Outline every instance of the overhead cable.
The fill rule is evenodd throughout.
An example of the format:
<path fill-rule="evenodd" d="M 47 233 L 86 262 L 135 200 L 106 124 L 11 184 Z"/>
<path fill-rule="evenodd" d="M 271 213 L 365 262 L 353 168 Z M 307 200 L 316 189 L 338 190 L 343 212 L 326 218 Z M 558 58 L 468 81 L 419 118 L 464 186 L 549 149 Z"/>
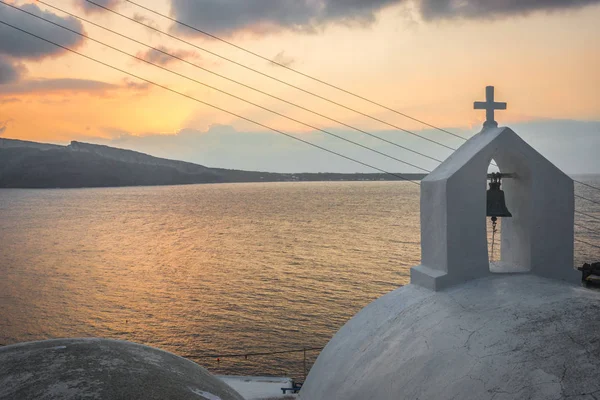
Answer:
<path fill-rule="evenodd" d="M 461 136 L 433 125 L 418 119 L 379 103 L 330 83 L 305 73 L 286 65 L 247 49 L 232 42 L 188 24 L 133 1 L 129 0 L 125 1 L 145 10 L 169 20 L 182 26 L 186 27 L 211 38 L 227 44 L 244 52 L 285 69 L 342 92 L 397 114 L 414 121 L 449 134 L 458 138 L 465 139 Z M 98 4 L 90 0 L 85 0 L 98 6 Z"/>
<path fill-rule="evenodd" d="M 575 194 L 575 197 L 585 200 L 589 202 L 590 202 L 600 205 L 600 201 L 593 200 L 582 196 L 580 195 Z M 576 180 L 575 182 L 577 182 Z"/>
<path fill-rule="evenodd" d="M 400 175 L 389 172 L 379 168 L 341 154 L 332 150 L 323 147 L 299 138 L 272 127 L 230 111 L 214 105 L 150 80 L 139 76 L 97 59 L 79 52 L 75 50 L 57 43 L 1 20 L 0 23 L 4 25 L 48 43 L 80 56 L 84 58 L 130 76 L 134 78 L 176 94 L 212 108 L 226 113 L 246 121 L 257 125 L 287 137 L 335 155 L 361 165 L 398 178 L 402 180 L 408 181 L 420 186 L 420 183 L 408 179 Z M 584 241 L 575 238 L 575 240 L 593 247 L 600 248 L 600 247 Z M 600 220 L 600 219 L 584 213 L 577 212 L 585 216 Z M 15 8 L 11 5 L 0 1 L 0 3 Z"/>
<path fill-rule="evenodd" d="M 580 181 L 575 180 L 573 181 L 589 188 L 594 189 L 598 191 L 600 191 L 600 188 Z"/>
<path fill-rule="evenodd" d="M 225 109 L 206 102 L 181 92 L 137 75 L 92 57 L 79 52 L 75 50 L 52 41 L 23 29 L 1 20 L 0 23 L 7 26 L 53 45 L 97 63 L 152 85 L 158 87 L 212 108 L 218 110 L 282 135 L 335 155 L 345 159 L 388 175 L 393 176 L 402 180 L 408 181 L 420 186 L 420 183 L 404 177 L 398 174 L 389 172 L 361 161 L 357 160 L 321 146 L 299 138 L 295 136 L 249 118 Z M 8 5 L 7 3 L 0 1 L 1 4 Z"/>
<path fill-rule="evenodd" d="M 311 351 L 320 351 L 324 349 L 321 346 L 316 348 L 308 348 L 288 350 L 265 352 L 246 353 L 226 354 L 213 354 L 205 355 L 207 354 L 197 355 L 186 355 L 185 358 L 193 358 L 197 359 L 202 358 L 213 358 L 217 359 L 226 358 L 245 358 L 259 356 L 277 355 L 284 354 L 301 353 Z"/>
<path fill-rule="evenodd" d="M 409 134 L 432 143 L 453 151 L 457 149 L 444 144 L 393 124 L 335 101 L 295 85 L 246 65 L 197 45 L 191 42 L 157 28 L 128 16 L 110 8 L 90 0 L 85 1 L 107 11 L 159 33 L 219 58 L 277 82 L 305 93 L 345 109 L 368 118 Z"/>
<path fill-rule="evenodd" d="M 600 217 L 598 217 L 582 212 L 576 210 L 575 213 L 585 216 L 589 218 L 594 219 L 600 221 Z"/>
<path fill-rule="evenodd" d="M 586 217 L 600 221 L 600 218 L 598 217 L 592 216 L 594 215 L 587 214 L 583 212 L 575 210 L 575 213 L 578 214 L 586 216 Z"/>
<path fill-rule="evenodd" d="M 41 0 L 38 0 L 39 3 L 58 11 L 124 38 L 141 45 L 147 48 L 165 55 L 216 76 L 277 100 L 311 113 L 318 116 L 347 127 L 359 132 L 387 143 L 411 152 L 440 163 L 444 161 L 399 144 L 376 135 L 318 112 L 264 91 L 208 69 L 197 64 L 189 61 L 184 58 L 171 53 L 143 42 L 82 17 L 60 8 Z"/>
<path fill-rule="evenodd" d="M 590 231 L 599 235 L 600 235 L 600 231 L 593 229 L 584 225 L 578 224 L 579 223 L 574 223 L 574 225 L 580 228 Z"/>
<path fill-rule="evenodd" d="M 600 246 L 592 244 L 588 242 L 575 238 L 574 240 L 583 244 L 585 244 L 591 247 L 597 248 L 600 249 Z"/>
<path fill-rule="evenodd" d="M 243 101 L 283 117 L 325 133 L 369 150 L 406 164 L 426 172 L 431 172 L 423 168 L 388 155 L 360 144 L 310 125 L 271 110 L 219 89 L 203 83 L 187 76 L 178 73 L 121 50 L 107 44 L 94 39 L 86 35 L 70 29 L 61 25 L 45 19 L 31 13 L 25 11 L 6 3 L 1 3 L 41 19 L 65 29 L 111 48 L 122 53 L 162 69 L 216 90 Z M 70 15 L 107 30 L 118 35 L 129 39 L 152 49 L 188 63 L 188 61 L 148 45 L 124 35 L 82 18 L 44 2 L 40 1 L 41 3 Z M 398 145 L 400 147 L 436 161 L 440 162 L 442 161 L 426 155 Z M 129 17 L 124 16 L 114 11 L 88 0 L 91 3 L 129 19 Z M 600 202 L 578 195 L 574 195 L 577 197 L 592 202 L 596 204 L 600 204 Z M 591 185 L 578 181 L 574 181 L 588 187 L 600 190 Z M 255 90 L 267 95 L 271 96 L 271 95 L 258 89 L 250 87 L 251 89 Z M 577 212 L 594 219 L 599 219 L 584 213 Z M 242 83 L 232 80 L 237 83 L 249 87 Z M 296 106 L 302 108 L 302 107 L 289 102 L 288 103 Z M 325 118 L 329 118 L 329 117 L 316 113 Z M 345 125 L 343 122 L 337 121 L 333 121 Z M 226 79 L 232 79 L 216 74 Z M 368 135 L 372 135 L 367 132 L 361 131 Z M 282 99 L 276 98 L 282 101 L 288 102 Z M 304 109 L 310 112 L 314 112 L 308 109 Z M 148 26 L 150 29 L 156 29 L 152 27 Z M 200 68 L 205 69 L 199 66 L 196 67 Z M 354 129 L 356 128 L 346 125 Z M 381 139 L 375 135 L 374 137 Z M 197 66 L 195 64 L 191 63 L 190 64 Z M 132 21 L 140 23 L 134 20 Z"/>
<path fill-rule="evenodd" d="M 8 6 L 63 29 L 109 48 L 113 50 L 170 73 L 224 94 L 231 97 L 281 117 L 300 124 L 338 139 L 402 163 L 425 172 L 430 173 L 431 171 L 383 152 L 364 145 L 331 132 L 291 117 L 258 104 L 226 91 L 200 81 L 196 79 L 180 73 L 145 59 L 136 55 L 132 54 L 82 33 L 50 20 L 17 7 L 0 0 L 0 3 Z"/>
<path fill-rule="evenodd" d="M 300 71 L 287 65 L 278 62 L 218 36 L 174 18 L 131 0 L 124 0 L 127 2 L 147 11 L 159 16 L 211 38 L 219 41 L 273 64 L 319 83 L 337 90 L 402 116 L 409 119 L 450 135 L 465 141 L 468 139 L 442 128 L 394 109 L 388 106 L 333 84 Z M 396 129 L 405 130 L 392 125 L 356 110 L 348 108 L 335 102 L 331 102 L 337 105 L 345 108 L 377 121 L 393 127 Z M 86 0 L 87 2 L 111 12 L 116 12 L 91 0 Z M 600 188 L 580 181 L 574 180 L 575 182 L 593 189 L 600 191 Z M 453 149 L 434 140 L 433 142 L 450 149 Z M 295 87 L 296 89 L 304 91 L 305 90 Z M 261 73 L 258 70 L 253 72 Z M 320 97 L 327 101 L 332 101 Z M 176 40 L 183 40 L 178 38 Z M 184 41 L 189 44 L 191 43 Z"/>

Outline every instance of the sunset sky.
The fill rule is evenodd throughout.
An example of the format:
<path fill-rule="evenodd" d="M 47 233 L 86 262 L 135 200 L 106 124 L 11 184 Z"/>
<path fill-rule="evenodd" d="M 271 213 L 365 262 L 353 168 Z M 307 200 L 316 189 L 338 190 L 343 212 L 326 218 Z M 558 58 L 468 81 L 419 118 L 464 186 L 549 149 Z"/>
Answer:
<path fill-rule="evenodd" d="M 600 162 L 593 149 L 600 148 L 600 0 L 591 0 L 303 0 L 135 0 L 142 5 L 188 23 L 276 61 L 468 138 L 479 130 L 486 113 L 473 110 L 473 101 L 484 99 L 486 85 L 495 85 L 497 101 L 508 101 L 508 110 L 497 113 L 499 124 L 511 126 L 552 161 L 569 172 L 600 172 Z M 3 25 L 0 29 L 0 137 L 57 143 L 75 140 L 112 145 L 219 167 L 289 171 L 366 170 L 260 127 L 57 48 Z M 437 163 L 380 142 L 332 122 L 237 85 L 52 9 L 49 4 L 174 54 L 200 66 L 419 151 L 443 159 L 450 151 L 286 86 L 80 0 L 3 1 L 188 76 L 320 128 L 327 129 L 430 170 Z M 185 94 L 386 169 L 409 172 L 413 169 L 344 144 L 313 130 L 107 48 L 0 3 L 0 21 L 6 22 Z M 118 0 L 93 0 L 121 13 L 175 35 L 200 47 L 383 120 L 454 147 L 463 144 L 460 140 L 315 82 L 188 29 L 127 2 Z"/>

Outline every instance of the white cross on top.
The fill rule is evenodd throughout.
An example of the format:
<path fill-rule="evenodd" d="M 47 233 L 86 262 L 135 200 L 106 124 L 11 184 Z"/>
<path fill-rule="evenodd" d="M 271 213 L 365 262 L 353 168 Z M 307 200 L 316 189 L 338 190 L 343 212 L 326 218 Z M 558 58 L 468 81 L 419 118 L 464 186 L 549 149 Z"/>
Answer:
<path fill-rule="evenodd" d="M 494 128 L 498 127 L 498 123 L 494 119 L 494 110 L 507 110 L 507 103 L 503 102 L 494 102 L 494 86 L 486 86 L 486 102 L 474 102 L 474 109 L 482 109 L 486 110 L 486 121 L 484 124 L 484 128 Z"/>

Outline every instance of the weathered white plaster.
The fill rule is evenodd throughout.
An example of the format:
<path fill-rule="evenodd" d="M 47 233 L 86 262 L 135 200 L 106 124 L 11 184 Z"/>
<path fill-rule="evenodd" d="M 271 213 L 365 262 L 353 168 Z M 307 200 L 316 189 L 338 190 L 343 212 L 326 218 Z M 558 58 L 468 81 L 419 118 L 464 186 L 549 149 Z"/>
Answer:
<path fill-rule="evenodd" d="M 436 292 L 412 284 L 396 290 L 371 303 L 347 323 L 333 338 L 319 356 L 300 393 L 300 398 L 308 400 L 370 400 L 427 399 L 496 400 L 529 399 L 538 400 L 600 398 L 600 381 L 596 372 L 600 369 L 600 342 L 597 338 L 600 327 L 600 293 L 571 284 L 530 274 L 495 274 Z"/>
<path fill-rule="evenodd" d="M 498 272 L 528 272 L 541 276 L 575 282 L 579 277 L 573 267 L 574 229 L 574 196 L 573 181 L 525 142 L 509 128 L 491 128 L 484 130 L 469 140 L 421 182 L 421 230 L 422 264 L 411 269 L 411 283 L 433 290 L 438 290 L 490 274 L 486 229 L 486 191 L 487 173 L 490 162 L 494 158 L 502 173 L 515 173 L 515 178 L 503 179 L 502 188 L 505 192 L 507 206 L 514 217 L 502 219 L 501 262 L 492 269 Z"/>

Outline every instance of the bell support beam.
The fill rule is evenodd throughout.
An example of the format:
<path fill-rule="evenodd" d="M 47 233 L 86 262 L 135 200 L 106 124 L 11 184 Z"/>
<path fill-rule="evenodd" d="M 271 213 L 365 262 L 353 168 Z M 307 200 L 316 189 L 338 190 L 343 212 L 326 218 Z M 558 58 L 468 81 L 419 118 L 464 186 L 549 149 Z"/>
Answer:
<path fill-rule="evenodd" d="M 497 177 L 510 179 L 517 178 L 517 174 L 515 173 L 499 173 L 501 174 L 495 173 L 497 174 L 488 174 L 487 177 L 489 179 L 493 178 L 495 176 Z"/>

